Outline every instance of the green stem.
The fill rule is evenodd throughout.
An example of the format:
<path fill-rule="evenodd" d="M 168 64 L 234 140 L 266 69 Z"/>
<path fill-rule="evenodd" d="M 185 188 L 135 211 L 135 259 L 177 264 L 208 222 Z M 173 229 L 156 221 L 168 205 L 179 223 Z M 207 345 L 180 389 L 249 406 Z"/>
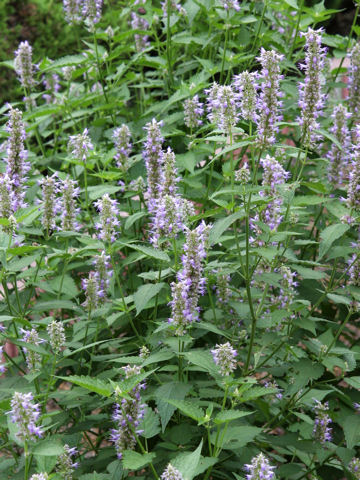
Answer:
<path fill-rule="evenodd" d="M 225 38 L 223 54 L 222 59 L 221 70 L 220 79 L 220 83 L 224 82 L 223 81 L 223 77 L 225 61 L 226 54 L 228 41 L 229 29 L 228 23 L 226 23 L 225 26 Z M 229 13 L 227 10 L 227 14 L 226 21 L 228 22 Z"/>
<path fill-rule="evenodd" d="M 28 445 L 26 439 L 24 442 L 24 447 L 25 465 L 24 480 L 28 480 L 29 472 L 29 458 Z"/>
<path fill-rule="evenodd" d="M 298 35 L 301 17 L 304 4 L 304 0 L 301 0 L 300 6 L 297 18 L 297 23 L 295 31 L 295 33 L 293 36 L 293 41 L 289 52 L 288 59 L 290 59 L 292 58 L 292 54 L 295 47 L 296 42 Z M 294 33 L 293 29 L 292 32 L 293 33 Z"/>
<path fill-rule="evenodd" d="M 345 318 L 338 329 L 336 334 L 334 338 L 327 348 L 327 349 L 325 352 L 324 357 L 326 357 L 329 353 L 332 348 L 335 344 L 342 332 L 348 321 L 350 317 L 353 312 L 350 308 L 347 315 Z"/>
<path fill-rule="evenodd" d="M 171 33 L 170 22 L 171 4 L 171 0 L 167 0 L 167 22 L 166 29 L 167 27 L 166 46 L 166 50 L 168 69 L 169 85 L 172 87 L 174 83 L 172 68 L 171 57 Z"/>

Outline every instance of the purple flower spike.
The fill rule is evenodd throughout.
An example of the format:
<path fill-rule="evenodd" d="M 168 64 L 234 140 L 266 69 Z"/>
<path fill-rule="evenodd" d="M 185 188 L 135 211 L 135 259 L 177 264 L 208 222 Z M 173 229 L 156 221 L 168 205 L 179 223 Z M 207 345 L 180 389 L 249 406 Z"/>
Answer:
<path fill-rule="evenodd" d="M 79 195 L 80 191 L 79 187 L 77 187 L 77 182 L 67 177 L 61 184 L 59 189 L 61 196 L 61 231 L 77 231 L 80 227 L 76 220 L 76 217 L 80 211 L 80 209 L 76 207 L 76 202 Z"/>
<path fill-rule="evenodd" d="M 49 478 L 47 473 L 41 473 L 39 474 L 33 474 L 30 478 L 30 480 L 48 480 Z"/>
<path fill-rule="evenodd" d="M 73 462 L 72 457 L 78 453 L 75 447 L 70 448 L 69 445 L 65 444 L 63 453 L 58 456 L 56 470 L 64 480 L 73 480 L 73 474 L 75 470 L 80 465 L 76 462 Z"/>
<path fill-rule="evenodd" d="M 255 83 L 258 77 L 258 73 L 256 72 L 249 73 L 247 70 L 234 77 L 234 81 L 233 82 L 235 90 L 238 92 L 240 100 L 239 101 L 239 106 L 241 115 L 245 120 L 257 122 L 258 120 L 258 116 L 256 112 L 257 104 L 257 93 L 258 85 Z"/>
<path fill-rule="evenodd" d="M 157 122 L 154 118 L 151 122 L 147 123 L 145 127 L 144 127 L 147 132 L 147 138 L 144 147 L 143 155 L 145 162 L 147 173 L 147 181 L 148 185 L 147 194 L 148 208 L 151 213 L 154 210 L 157 198 L 159 197 L 160 189 L 163 182 L 163 157 L 164 153 L 162 149 L 162 144 L 164 140 L 161 133 L 160 128 L 162 126 L 162 122 Z"/>
<path fill-rule="evenodd" d="M 360 480 L 360 459 L 355 457 L 350 461 L 350 462 L 348 466 L 349 471 L 350 471 L 356 480 Z"/>
<path fill-rule="evenodd" d="M 28 42 L 24 41 L 19 44 L 18 49 L 15 53 L 15 60 L 14 62 L 15 70 L 19 77 L 22 87 L 26 89 L 31 89 L 35 84 L 33 76 L 34 72 L 34 67 L 32 63 L 32 49 Z"/>
<path fill-rule="evenodd" d="M 115 129 L 113 133 L 113 138 L 116 152 L 115 157 L 117 164 L 118 168 L 125 172 L 127 171 L 130 165 L 129 162 L 129 157 L 132 150 L 131 138 L 131 134 L 129 128 L 124 124 L 120 127 Z"/>
<path fill-rule="evenodd" d="M 161 476 L 161 480 L 183 480 L 183 478 L 180 472 L 174 467 L 169 463 L 164 471 Z"/>
<path fill-rule="evenodd" d="M 102 251 L 100 255 L 96 255 L 93 264 L 95 267 L 95 275 L 97 279 L 99 287 L 99 291 L 103 292 L 104 297 L 109 288 L 110 282 L 113 272 L 111 261 L 111 257 L 104 252 L 106 251 Z"/>
<path fill-rule="evenodd" d="M 30 168 L 30 164 L 27 161 L 27 150 L 25 150 L 24 144 L 26 137 L 25 129 L 22 117 L 22 112 L 17 109 L 10 108 L 9 119 L 6 125 L 6 130 L 9 134 L 9 137 L 7 141 L 6 156 L 5 160 L 7 165 L 6 172 L 11 182 L 13 194 L 12 203 L 12 208 L 14 212 L 21 208 L 26 206 L 25 201 L 24 203 L 26 175 Z"/>
<path fill-rule="evenodd" d="M 99 212 L 99 222 L 95 226 L 99 231 L 98 238 L 103 241 L 109 243 L 114 243 L 116 236 L 116 229 L 119 225 L 119 221 L 117 217 L 119 213 L 116 200 L 111 199 L 107 193 L 103 197 L 95 202 L 95 205 Z"/>
<path fill-rule="evenodd" d="M 82 14 L 91 31 L 95 29 L 95 24 L 99 22 L 101 18 L 101 15 L 103 0 L 82 0 Z"/>
<path fill-rule="evenodd" d="M 283 118 L 278 112 L 282 104 L 279 99 L 282 95 L 279 90 L 280 85 L 280 81 L 283 77 L 280 73 L 280 62 L 284 57 L 274 51 L 267 51 L 261 47 L 260 55 L 257 59 L 260 63 L 262 67 L 259 77 L 261 82 L 260 89 L 260 94 L 257 103 L 257 108 L 259 112 L 257 138 L 258 147 L 262 149 L 266 148 L 274 144 L 276 140 L 276 134 L 279 128 L 275 125 Z"/>
<path fill-rule="evenodd" d="M 40 183 L 42 188 L 42 222 L 43 226 L 47 233 L 55 229 L 56 224 L 55 222 L 56 218 L 56 214 L 59 212 L 60 208 L 59 204 L 56 200 L 56 194 L 59 189 L 58 184 L 57 173 L 53 174 L 55 175 L 44 177 Z"/>
<path fill-rule="evenodd" d="M 131 23 L 130 23 L 132 30 L 140 30 L 145 31 L 149 29 L 149 24 L 147 20 L 143 17 L 138 15 L 134 12 L 131 12 Z M 148 35 L 144 34 L 135 34 L 134 39 L 135 37 L 135 46 L 137 52 L 141 52 L 150 46 L 150 43 L 148 39 Z"/>
<path fill-rule="evenodd" d="M 40 369 L 41 363 L 41 356 L 36 352 L 29 350 L 24 347 L 23 349 L 26 355 L 26 362 L 28 367 L 31 373 L 32 372 Z M 37 330 L 33 328 L 30 330 L 20 328 L 20 330 L 23 335 L 24 336 L 20 339 L 24 342 L 34 346 L 38 346 L 46 340 L 44 340 L 39 338 Z"/>
<path fill-rule="evenodd" d="M 226 344 L 216 345 L 216 348 L 211 350 L 212 355 L 215 363 L 219 368 L 220 372 L 222 376 L 229 376 L 236 368 L 236 361 L 235 359 L 237 355 L 237 351 L 233 348 L 229 342 L 224 343 Z"/>
<path fill-rule="evenodd" d="M 40 417 L 40 409 L 38 404 L 32 403 L 33 399 L 32 393 L 25 393 L 15 392 L 11 401 L 11 409 L 10 413 L 12 422 L 17 424 L 18 429 L 17 436 L 21 441 L 36 441 L 37 438 L 41 438 L 43 434 L 41 427 L 37 425 Z"/>
<path fill-rule="evenodd" d="M 139 428 L 140 423 L 144 417 L 146 404 L 141 403 L 141 390 L 146 388 L 145 383 L 138 383 L 128 394 L 129 398 L 125 398 L 121 396 L 121 391 L 117 389 L 115 391 L 116 401 L 112 418 L 116 424 L 116 428 L 111 431 L 110 439 L 115 445 L 118 458 L 121 459 L 123 450 L 134 450 L 137 442 L 134 433 L 139 435 L 143 432 Z M 128 379 L 141 373 L 141 367 L 128 365 L 123 368 L 125 372 L 125 378 Z"/>
<path fill-rule="evenodd" d="M 85 163 L 89 154 L 89 150 L 93 150 L 93 146 L 89 137 L 87 128 L 85 128 L 82 134 L 79 134 L 69 137 L 69 146 L 72 154 L 76 159 L 81 160 Z"/>
<path fill-rule="evenodd" d="M 328 402 L 322 403 L 315 399 L 315 405 L 313 409 L 316 415 L 314 422 L 313 436 L 323 445 L 332 440 L 332 429 L 328 426 L 332 421 L 327 412 L 329 408 Z"/>
<path fill-rule="evenodd" d="M 203 271 L 203 267 L 202 263 L 206 256 L 206 248 L 210 227 L 203 222 L 196 229 L 192 230 L 186 229 L 186 239 L 184 247 L 184 253 L 182 257 L 182 264 L 183 268 L 177 273 L 177 283 L 173 282 L 171 285 L 172 295 L 172 301 L 170 302 L 171 310 L 171 316 L 168 321 L 175 329 L 175 335 L 182 336 L 186 331 L 186 327 L 199 319 L 199 312 L 198 301 L 199 297 L 205 293 L 205 287 L 206 279 L 202 277 Z"/>
<path fill-rule="evenodd" d="M 306 51 L 305 62 L 301 67 L 305 72 L 305 76 L 304 81 L 300 83 L 299 88 L 300 88 L 299 103 L 301 114 L 298 120 L 301 127 L 302 135 L 302 143 L 306 146 L 310 146 L 320 138 L 313 132 L 320 127 L 316 119 L 321 115 L 325 100 L 325 96 L 322 92 L 321 79 L 321 74 L 324 67 L 326 52 L 326 48 L 321 47 L 321 39 L 322 29 L 316 30 L 309 28 L 307 32 L 302 35 L 306 37 Z"/>
<path fill-rule="evenodd" d="M 353 114 L 354 124 L 358 124 L 360 120 L 360 43 L 358 42 L 354 46 L 349 55 L 350 60 L 349 73 L 349 105 L 351 113 Z"/>
<path fill-rule="evenodd" d="M 238 111 L 238 106 L 239 96 L 231 86 L 222 86 L 216 83 L 209 89 L 205 90 L 207 97 L 207 102 L 208 118 L 210 122 L 216 125 L 218 129 L 222 130 L 229 134 L 234 126 L 238 123 L 239 118 Z"/>
<path fill-rule="evenodd" d="M 200 102 L 198 95 L 196 95 L 190 99 L 186 99 L 184 103 L 184 114 L 185 124 L 188 128 L 193 129 L 202 125 L 202 121 L 201 118 L 204 112 L 203 103 Z"/>
<path fill-rule="evenodd" d="M 246 476 L 246 480 L 273 480 L 275 477 L 275 473 L 272 471 L 276 468 L 270 465 L 268 459 L 261 453 L 252 459 L 251 464 L 244 465 L 244 469 L 249 473 Z"/>
<path fill-rule="evenodd" d="M 327 155 L 328 160 L 329 158 L 328 178 L 332 185 L 342 184 L 345 179 L 350 156 L 350 150 L 351 142 L 349 129 L 347 125 L 347 120 L 352 116 L 341 103 L 335 107 L 332 114 L 333 125 L 330 129 L 330 131 L 338 141 L 342 148 L 339 147 L 333 143 L 330 150 Z"/>
<path fill-rule="evenodd" d="M 238 0 L 221 0 L 221 2 L 225 10 L 233 9 L 238 12 L 239 10 L 240 12 L 240 6 L 238 2 Z"/>
<path fill-rule="evenodd" d="M 63 5 L 65 16 L 66 21 L 70 24 L 75 24 L 79 23 L 82 19 L 82 0 L 64 0 Z"/>

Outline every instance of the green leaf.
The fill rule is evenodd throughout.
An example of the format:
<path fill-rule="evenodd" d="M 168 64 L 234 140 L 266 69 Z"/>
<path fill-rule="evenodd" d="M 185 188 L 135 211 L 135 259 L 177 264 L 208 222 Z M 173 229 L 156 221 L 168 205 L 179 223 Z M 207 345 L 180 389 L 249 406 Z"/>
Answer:
<path fill-rule="evenodd" d="M 195 451 L 191 453 L 184 453 L 178 456 L 171 462 L 174 467 L 181 473 L 184 480 L 192 480 L 196 473 L 200 459 L 201 451 L 203 442 L 201 441 L 199 445 Z"/>
<path fill-rule="evenodd" d="M 346 378 L 346 383 L 355 388 L 359 390 L 360 390 L 360 376 L 353 376 L 355 377 L 350 377 Z"/>
<path fill-rule="evenodd" d="M 53 300 L 51 301 L 46 301 L 37 303 L 31 308 L 36 311 L 51 311 L 55 309 L 65 309 L 74 310 L 77 306 L 72 302 L 68 300 Z"/>
<path fill-rule="evenodd" d="M 134 301 L 136 308 L 136 315 L 139 315 L 140 312 L 145 309 L 149 301 L 159 293 L 166 283 L 161 282 L 156 284 L 150 284 L 142 285 L 134 294 Z"/>
<path fill-rule="evenodd" d="M 327 297 L 335 303 L 338 304 L 350 305 L 351 303 L 351 299 L 342 295 L 334 294 L 327 293 Z"/>
<path fill-rule="evenodd" d="M 90 200 L 95 200 L 101 197 L 106 194 L 112 195 L 112 194 L 116 193 L 121 190 L 122 186 L 104 185 L 100 185 L 96 186 L 92 186 L 88 187 L 88 192 Z"/>
<path fill-rule="evenodd" d="M 360 440 L 360 416 L 356 415 L 348 415 L 344 422 L 343 427 L 345 436 L 346 444 L 348 448 L 353 448 Z"/>
<path fill-rule="evenodd" d="M 168 399 L 170 400 L 166 400 L 166 401 L 180 410 L 184 415 L 189 417 L 198 422 L 202 420 L 205 415 L 204 411 L 193 402 L 184 400 L 180 400 Z"/>
<path fill-rule="evenodd" d="M 335 224 L 326 228 L 322 231 L 320 235 L 321 239 L 319 251 L 319 255 L 318 260 L 320 260 L 328 251 L 333 243 L 342 236 L 345 232 L 349 230 L 350 226 L 346 224 Z"/>
<path fill-rule="evenodd" d="M 65 377 L 56 377 L 63 380 L 74 384 L 103 396 L 109 397 L 112 395 L 113 391 L 112 387 L 104 382 L 104 381 L 87 376 L 69 376 Z"/>
<path fill-rule="evenodd" d="M 141 454 L 131 450 L 125 450 L 123 453 L 123 465 L 125 469 L 132 470 L 137 470 L 145 466 L 151 462 L 156 455 L 155 453 L 149 453 Z"/>
<path fill-rule="evenodd" d="M 253 440 L 255 436 L 261 433 L 261 428 L 245 425 L 247 426 L 238 426 L 230 427 L 224 432 L 222 444 L 222 448 L 232 450 L 236 449 L 241 448 Z M 211 433 L 211 443 L 215 444 L 217 436 L 216 432 Z"/>
<path fill-rule="evenodd" d="M 162 427 L 162 432 L 164 432 L 167 425 L 172 416 L 176 409 L 176 407 L 167 402 L 171 399 L 176 400 L 183 400 L 188 391 L 191 389 L 191 385 L 182 383 L 173 382 L 169 382 L 162 385 L 155 391 L 155 395 L 157 406 L 160 416 Z"/>
<path fill-rule="evenodd" d="M 52 62 L 48 67 L 42 70 L 44 72 L 56 69 L 59 69 L 66 66 L 77 66 L 87 61 L 87 57 L 81 54 L 77 54 L 79 55 L 71 55 L 65 56 Z"/>
<path fill-rule="evenodd" d="M 225 411 L 219 412 L 217 416 L 215 417 L 214 422 L 216 424 L 221 424 L 227 422 L 246 416 L 253 414 L 253 412 L 249 412 L 233 410 L 229 410 Z"/>
<path fill-rule="evenodd" d="M 209 237 L 209 241 L 210 245 L 214 245 L 218 243 L 224 231 L 228 229 L 230 225 L 239 219 L 243 217 L 244 213 L 243 211 L 238 211 L 231 215 L 216 221 L 212 227 L 210 231 Z"/>
<path fill-rule="evenodd" d="M 170 259 L 168 255 L 164 252 L 160 250 L 154 249 L 154 248 L 141 245 L 131 244 L 127 244 L 128 247 L 138 251 L 145 254 L 147 256 L 159 260 L 167 262 L 170 262 Z"/>
<path fill-rule="evenodd" d="M 144 418 L 143 419 L 139 427 L 139 429 L 143 431 L 142 436 L 146 438 L 151 438 L 158 434 L 160 431 L 160 420 L 159 415 L 154 412 L 150 407 L 147 407 Z"/>
<path fill-rule="evenodd" d="M 213 359 L 211 354 L 207 351 L 199 350 L 194 350 L 189 352 L 184 352 L 184 355 L 189 362 L 193 364 L 203 368 L 204 370 L 209 372 L 213 377 L 219 377 L 219 371 Z"/>
<path fill-rule="evenodd" d="M 33 450 L 34 455 L 43 456 L 57 456 L 63 453 L 64 451 L 63 445 L 61 444 L 60 440 L 56 439 L 47 438 L 38 442 L 37 442 Z"/>
<path fill-rule="evenodd" d="M 125 229 L 130 229 L 135 222 L 140 219 L 147 215 L 147 213 L 143 211 L 139 211 L 141 212 L 137 212 L 127 218 L 125 222 Z"/>

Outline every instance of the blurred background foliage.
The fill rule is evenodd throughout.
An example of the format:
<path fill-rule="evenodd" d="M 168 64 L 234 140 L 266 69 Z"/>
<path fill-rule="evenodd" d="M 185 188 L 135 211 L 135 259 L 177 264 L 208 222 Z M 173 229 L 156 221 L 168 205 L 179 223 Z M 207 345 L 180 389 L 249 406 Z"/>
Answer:
<path fill-rule="evenodd" d="M 18 45 L 22 41 L 27 40 L 32 46 L 37 58 L 47 58 L 51 59 L 74 53 L 77 49 L 78 43 L 78 32 L 65 22 L 63 11 L 63 2 L 59 0 L 0 0 L 0 62 L 5 61 L 12 58 Z M 349 35 L 355 11 L 355 3 L 351 0 L 325 0 L 326 9 L 335 9 L 340 11 L 331 15 L 332 17 L 323 24 L 329 34 Z M 0 95 L 3 103 L 23 96 L 14 72 L 9 69 L 1 69 L 0 82 Z M 128 1 L 106 0 L 103 12 L 104 24 L 118 26 L 121 22 L 121 11 L 128 5 Z M 311 7 L 319 3 L 317 0 L 306 0 L 306 5 Z"/>

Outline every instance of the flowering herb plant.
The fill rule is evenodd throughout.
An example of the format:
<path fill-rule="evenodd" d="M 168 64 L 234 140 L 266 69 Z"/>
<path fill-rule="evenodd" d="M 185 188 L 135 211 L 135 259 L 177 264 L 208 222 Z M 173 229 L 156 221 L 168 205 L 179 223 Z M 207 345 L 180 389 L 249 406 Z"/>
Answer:
<path fill-rule="evenodd" d="M 16 480 L 118 480 L 130 477 L 160 480 L 243 480 L 360 479 L 360 347 L 358 343 L 360 310 L 360 126 L 359 122 L 360 59 L 357 22 L 358 4 L 349 36 L 329 35 L 321 25 L 337 11 L 326 9 L 323 2 L 310 9 L 302 0 L 247 2 L 212 0 L 103 2 L 99 0 L 64 0 L 64 32 L 71 30 L 79 38 L 78 50 L 56 59 L 41 58 L 26 40 L 14 48 L 15 56 L 3 65 L 17 72 L 20 98 L 1 106 L 0 221 L 0 478 Z"/>

